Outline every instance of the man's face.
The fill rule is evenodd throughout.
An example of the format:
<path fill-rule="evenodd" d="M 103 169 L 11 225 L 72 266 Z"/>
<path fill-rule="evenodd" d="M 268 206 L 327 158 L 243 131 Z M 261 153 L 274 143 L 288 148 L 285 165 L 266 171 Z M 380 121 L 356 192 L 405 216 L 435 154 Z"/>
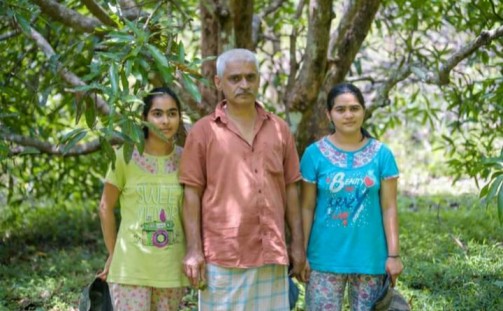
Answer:
<path fill-rule="evenodd" d="M 214 80 L 217 89 L 223 92 L 229 104 L 234 105 L 247 105 L 254 104 L 258 91 L 260 81 L 257 69 L 255 63 L 238 60 L 234 60 L 227 63 L 227 64 L 222 77 L 216 76 Z"/>

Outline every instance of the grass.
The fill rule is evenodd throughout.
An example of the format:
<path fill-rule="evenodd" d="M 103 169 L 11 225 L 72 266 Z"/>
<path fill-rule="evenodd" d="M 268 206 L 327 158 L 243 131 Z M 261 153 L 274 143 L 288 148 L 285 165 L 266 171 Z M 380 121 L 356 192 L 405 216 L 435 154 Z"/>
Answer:
<path fill-rule="evenodd" d="M 448 196 L 438 194 L 434 196 L 407 197 L 401 196 L 399 202 L 402 257 L 405 268 L 396 288 L 411 302 L 414 310 L 500 310 L 503 305 L 503 225 L 499 224 L 495 209 L 482 207 L 475 195 Z M 55 209 L 51 211 L 52 217 L 35 217 L 36 209 L 23 210 L 23 219 L 30 220 L 19 225 L 12 213 L 0 213 L 0 235 L 2 243 L 0 247 L 0 278 L 2 282 L 0 293 L 0 310 L 76 310 L 81 289 L 90 281 L 95 272 L 102 268 L 106 257 L 98 221 L 92 209 L 74 211 L 64 210 L 64 217 Z M 185 297 L 186 310 L 194 309 L 196 300 L 193 291 Z M 303 288 L 301 294 L 297 310 L 303 310 Z M 62 231 L 61 219 L 71 223 L 65 223 Z M 80 236 L 79 231 L 86 233 Z"/>

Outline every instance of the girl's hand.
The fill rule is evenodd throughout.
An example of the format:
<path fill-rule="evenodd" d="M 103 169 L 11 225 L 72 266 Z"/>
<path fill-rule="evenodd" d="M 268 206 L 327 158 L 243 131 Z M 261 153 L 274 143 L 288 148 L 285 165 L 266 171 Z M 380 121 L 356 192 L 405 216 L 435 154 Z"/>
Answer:
<path fill-rule="evenodd" d="M 304 283 L 308 282 L 309 280 L 310 275 L 311 271 L 309 263 L 306 258 L 304 267 L 299 276 L 298 280 Z"/>
<path fill-rule="evenodd" d="M 397 277 L 402 273 L 404 267 L 400 257 L 389 257 L 386 261 L 386 271 L 391 277 L 392 287 L 394 287 L 395 286 Z"/>
<path fill-rule="evenodd" d="M 96 276 L 104 281 L 106 281 L 109 270 L 113 255 L 109 255 L 105 264 L 103 271 L 99 272 Z"/>

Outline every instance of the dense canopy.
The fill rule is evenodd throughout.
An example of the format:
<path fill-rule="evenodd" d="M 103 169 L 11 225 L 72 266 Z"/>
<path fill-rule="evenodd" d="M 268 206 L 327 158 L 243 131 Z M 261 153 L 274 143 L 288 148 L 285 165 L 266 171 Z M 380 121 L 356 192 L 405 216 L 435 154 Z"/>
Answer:
<path fill-rule="evenodd" d="M 231 47 L 242 47 L 256 51 L 260 59 L 262 79 L 261 101 L 288 121 L 297 138 L 299 153 L 310 142 L 326 133 L 328 126 L 324 111 L 326 93 L 335 83 L 350 80 L 364 91 L 369 108 L 366 126 L 378 137 L 397 125 L 405 125 L 412 138 L 433 142 L 444 151 L 454 177 L 468 176 L 490 182 L 481 192 L 490 201 L 497 196 L 503 214 L 503 44 L 503 7 L 495 0 L 468 1 L 376 0 L 292 0 L 204 0 L 197 1 L 101 0 L 5 0 L 0 3 L 0 53 L 3 64 L 0 79 L 0 154 L 2 167 L 0 201 L 14 204 L 40 198 L 85 198 L 94 196 L 107 160 L 113 157 L 112 144 L 124 143 L 124 152 L 130 154 L 134 147 L 143 150 L 142 124 L 137 112 L 141 98 L 150 87 L 165 84 L 173 86 L 182 99 L 186 110 L 186 122 L 191 123 L 209 112 L 221 97 L 212 84 L 215 55 Z"/>

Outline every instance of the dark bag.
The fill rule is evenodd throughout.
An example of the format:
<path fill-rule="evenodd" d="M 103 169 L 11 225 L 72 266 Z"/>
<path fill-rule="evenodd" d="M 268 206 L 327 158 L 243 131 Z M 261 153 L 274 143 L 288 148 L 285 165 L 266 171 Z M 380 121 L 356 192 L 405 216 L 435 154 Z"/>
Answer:
<path fill-rule="evenodd" d="M 373 311 L 409 311 L 411 310 L 410 306 L 404 297 L 395 289 L 391 285 L 391 277 L 387 274 L 383 281 L 381 293 L 374 303 L 371 309 Z"/>
<path fill-rule="evenodd" d="M 113 311 L 113 308 L 110 294 L 108 284 L 100 278 L 95 278 L 89 285 L 84 288 L 81 294 L 79 302 L 79 311 Z"/>
<path fill-rule="evenodd" d="M 289 289 L 288 287 L 289 302 L 290 310 L 292 310 L 295 308 L 299 295 L 299 289 L 295 283 L 289 275 L 288 279 L 288 283 Z"/>

